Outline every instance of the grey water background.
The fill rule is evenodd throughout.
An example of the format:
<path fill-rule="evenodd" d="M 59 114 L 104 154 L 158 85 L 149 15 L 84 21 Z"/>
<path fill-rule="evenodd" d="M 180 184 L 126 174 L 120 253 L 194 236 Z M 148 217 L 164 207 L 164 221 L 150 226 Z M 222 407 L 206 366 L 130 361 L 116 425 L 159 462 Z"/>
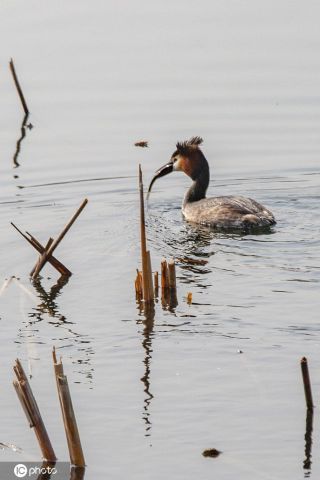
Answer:
<path fill-rule="evenodd" d="M 320 194 L 320 58 L 319 3 L 295 1 L 198 1 L 146 2 L 93 1 L 46 2 L 1 1 L 0 14 L 0 211 L 1 233 L 0 290 L 1 361 L 0 365 L 1 461 L 39 461 L 39 449 L 12 388 L 12 364 L 17 356 L 24 364 L 60 461 L 68 457 L 51 364 L 52 345 L 62 355 L 72 394 L 88 468 L 85 478 L 136 479 L 285 479 L 318 478 L 320 470 L 319 413 L 315 410 L 311 465 L 305 466 L 305 409 L 299 362 L 302 355 L 309 357 L 316 406 L 320 397 L 319 320 L 320 247 L 318 210 Z M 177 142 L 195 134 L 204 137 L 203 150 L 211 166 L 210 194 L 247 194 L 272 209 L 278 222 L 271 234 L 242 236 L 217 234 L 190 226 L 181 219 L 180 204 L 189 180 L 178 173 L 157 181 L 147 207 L 147 228 L 154 269 L 159 267 L 162 256 L 190 257 L 209 261 L 205 266 L 178 264 L 178 307 L 173 311 L 163 310 L 158 302 L 153 324 L 146 323 L 136 304 L 133 283 L 139 259 L 137 168 L 141 162 L 146 186 L 154 171 L 169 158 Z M 66 285 L 55 287 L 58 274 L 47 265 L 39 283 L 33 286 L 28 275 L 36 259 L 35 251 L 10 227 L 11 220 L 43 241 L 57 235 L 86 195 L 90 202 L 58 249 L 57 256 L 75 273 Z M 12 56 L 31 112 L 32 131 L 28 129 L 15 167 L 13 160 L 23 115 L 7 64 Z M 203 458 L 202 450 L 213 447 L 223 452 L 217 459 Z M 133 148 L 134 141 L 148 139 L 150 149 Z M 191 290 L 194 304 L 188 306 L 185 297 Z"/>

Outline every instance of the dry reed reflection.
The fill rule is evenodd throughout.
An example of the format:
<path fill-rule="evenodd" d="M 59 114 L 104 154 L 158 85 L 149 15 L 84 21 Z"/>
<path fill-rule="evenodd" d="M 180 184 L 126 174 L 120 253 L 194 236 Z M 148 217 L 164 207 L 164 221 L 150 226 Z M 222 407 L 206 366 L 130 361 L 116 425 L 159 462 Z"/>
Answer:
<path fill-rule="evenodd" d="M 305 438 L 305 458 L 303 461 L 303 469 L 306 470 L 305 475 L 306 478 L 310 476 L 311 472 L 312 460 L 312 446 L 313 440 L 312 442 L 313 422 L 313 410 L 307 409 L 306 416 L 306 423 Z"/>
<path fill-rule="evenodd" d="M 145 319 L 137 321 L 137 323 L 143 326 L 142 336 L 143 334 L 142 342 L 142 346 L 144 351 L 144 355 L 143 362 L 145 368 L 143 376 L 142 375 L 141 380 L 144 386 L 144 390 L 145 396 L 143 404 L 143 413 L 142 417 L 144 421 L 145 425 L 145 436 L 147 437 L 151 436 L 151 432 L 152 424 L 151 420 L 150 407 L 152 400 L 154 397 L 151 391 L 151 364 L 153 348 L 152 347 L 152 342 L 154 325 L 155 311 L 154 304 L 152 303 L 148 305 L 148 310 L 145 309 L 143 314 Z"/>
<path fill-rule="evenodd" d="M 21 130 L 21 134 L 18 139 L 16 143 L 16 148 L 13 156 L 13 160 L 14 166 L 15 168 L 20 166 L 20 163 L 18 161 L 18 157 L 20 153 L 21 149 L 21 145 L 24 138 L 26 137 L 27 129 L 31 130 L 33 127 L 31 123 L 27 124 L 29 114 L 26 114 L 23 118 L 20 129 Z"/>

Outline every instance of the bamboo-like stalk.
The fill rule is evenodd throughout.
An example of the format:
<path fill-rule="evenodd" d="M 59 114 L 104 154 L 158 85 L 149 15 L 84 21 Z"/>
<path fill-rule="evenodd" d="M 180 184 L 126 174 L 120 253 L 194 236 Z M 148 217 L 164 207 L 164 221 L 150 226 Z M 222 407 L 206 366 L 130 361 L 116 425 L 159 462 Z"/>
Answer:
<path fill-rule="evenodd" d="M 27 115 L 29 114 L 29 110 L 26 102 L 16 73 L 15 68 L 12 57 L 9 63 L 10 68 L 13 78 L 18 94 L 24 110 L 25 115 Z"/>
<path fill-rule="evenodd" d="M 301 368 L 303 380 L 305 396 L 306 404 L 308 410 L 313 410 L 314 407 L 313 402 L 311 384 L 309 373 L 307 357 L 302 357 L 301 362 Z"/>
<path fill-rule="evenodd" d="M 19 360 L 17 359 L 13 369 L 17 378 L 13 383 L 15 389 L 30 426 L 30 428 L 34 428 L 35 433 L 44 459 L 50 462 L 54 462 L 57 460 L 43 421 L 36 401 L 27 377 Z"/>
<path fill-rule="evenodd" d="M 58 246 L 71 227 L 82 211 L 85 207 L 89 200 L 85 199 L 77 210 L 76 212 L 70 220 L 66 225 L 58 237 L 52 244 L 49 249 L 44 251 L 41 256 L 39 261 L 33 273 L 32 278 L 34 279 L 40 272 L 43 267 L 54 251 Z"/>
<path fill-rule="evenodd" d="M 45 247 L 33 236 L 30 233 L 26 232 L 28 234 L 26 235 L 12 222 L 11 221 L 11 225 L 19 232 L 21 236 L 41 254 L 45 251 Z M 60 261 L 53 256 L 52 255 L 48 258 L 48 262 L 62 275 L 71 276 L 72 272 L 65 267 Z"/>
<path fill-rule="evenodd" d="M 139 183 L 140 205 L 140 226 L 141 248 L 142 269 L 143 291 L 143 297 L 145 302 L 153 301 L 154 297 L 153 287 L 152 272 L 151 267 L 150 252 L 148 255 L 146 236 L 145 221 L 144 200 L 143 183 L 141 165 L 139 165 Z"/>
<path fill-rule="evenodd" d="M 53 349 L 53 361 L 58 393 L 63 419 L 69 452 L 71 464 L 80 467 L 85 467 L 85 461 L 81 444 L 80 437 L 75 416 L 67 379 L 64 373 L 62 361 L 58 362 L 57 359 L 55 349 Z"/>

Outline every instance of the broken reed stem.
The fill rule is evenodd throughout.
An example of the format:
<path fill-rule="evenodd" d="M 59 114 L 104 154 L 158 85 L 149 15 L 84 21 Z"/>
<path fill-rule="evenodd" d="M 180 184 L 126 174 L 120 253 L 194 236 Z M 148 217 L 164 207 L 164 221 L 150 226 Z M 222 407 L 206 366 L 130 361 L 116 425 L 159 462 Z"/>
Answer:
<path fill-rule="evenodd" d="M 48 251 L 48 250 L 52 244 L 54 240 L 52 237 L 50 237 L 44 249 L 44 251 Z M 36 265 L 35 265 L 30 273 L 31 278 L 32 277 L 36 268 L 36 267 L 39 262 L 41 257 L 40 256 Z"/>
<path fill-rule="evenodd" d="M 308 410 L 313 410 L 314 407 L 313 402 L 311 384 L 309 373 L 307 357 L 302 357 L 301 362 L 301 368 L 303 380 L 305 396 L 306 404 Z"/>
<path fill-rule="evenodd" d="M 55 347 L 52 353 L 57 387 L 58 393 L 63 419 L 69 452 L 71 464 L 80 467 L 85 467 L 85 461 L 82 449 L 80 437 L 74 412 L 69 388 L 67 378 L 64 374 L 62 361 L 57 362 Z"/>
<path fill-rule="evenodd" d="M 146 233 L 145 224 L 144 197 L 141 165 L 139 165 L 139 183 L 140 205 L 140 226 L 141 248 L 142 269 L 143 291 L 143 298 L 145 302 L 153 301 L 154 297 L 152 273 L 150 252 L 147 251 Z"/>
<path fill-rule="evenodd" d="M 27 232 L 26 231 L 27 235 L 25 235 L 12 221 L 11 224 L 29 244 L 31 244 L 41 255 L 45 250 L 45 249 L 41 243 L 34 237 L 29 233 Z M 65 267 L 60 261 L 53 256 L 50 256 L 50 258 L 48 258 L 48 262 L 62 275 L 72 276 L 72 272 Z"/>
<path fill-rule="evenodd" d="M 13 383 L 15 389 L 30 426 L 30 428 L 34 428 L 35 433 L 44 459 L 50 462 L 54 462 L 57 460 L 47 432 L 44 424 L 36 401 L 33 394 L 27 377 L 19 360 L 17 359 L 13 368 L 17 378 Z"/>
<path fill-rule="evenodd" d="M 19 83 L 12 58 L 11 59 L 9 63 L 10 68 L 13 78 L 16 88 L 22 104 L 24 111 L 25 115 L 27 115 L 29 114 L 29 110 L 26 103 L 21 87 Z"/>
<path fill-rule="evenodd" d="M 71 227 L 82 211 L 85 207 L 89 200 L 85 199 L 80 206 L 76 212 L 70 220 L 66 225 L 58 237 L 52 244 L 49 249 L 44 251 L 41 256 L 37 264 L 32 276 L 33 279 L 38 275 L 43 267 L 54 251 L 58 246 Z"/>

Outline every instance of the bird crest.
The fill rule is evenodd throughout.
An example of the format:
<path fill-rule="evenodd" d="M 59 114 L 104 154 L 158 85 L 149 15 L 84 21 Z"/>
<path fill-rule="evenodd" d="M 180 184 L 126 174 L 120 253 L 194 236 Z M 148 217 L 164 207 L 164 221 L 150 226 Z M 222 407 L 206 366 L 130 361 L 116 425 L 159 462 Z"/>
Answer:
<path fill-rule="evenodd" d="M 181 154 L 186 154 L 193 150 L 198 149 L 199 145 L 203 144 L 203 140 L 200 136 L 195 136 L 191 138 L 190 139 L 183 142 L 178 142 L 176 145 L 177 151 Z"/>

